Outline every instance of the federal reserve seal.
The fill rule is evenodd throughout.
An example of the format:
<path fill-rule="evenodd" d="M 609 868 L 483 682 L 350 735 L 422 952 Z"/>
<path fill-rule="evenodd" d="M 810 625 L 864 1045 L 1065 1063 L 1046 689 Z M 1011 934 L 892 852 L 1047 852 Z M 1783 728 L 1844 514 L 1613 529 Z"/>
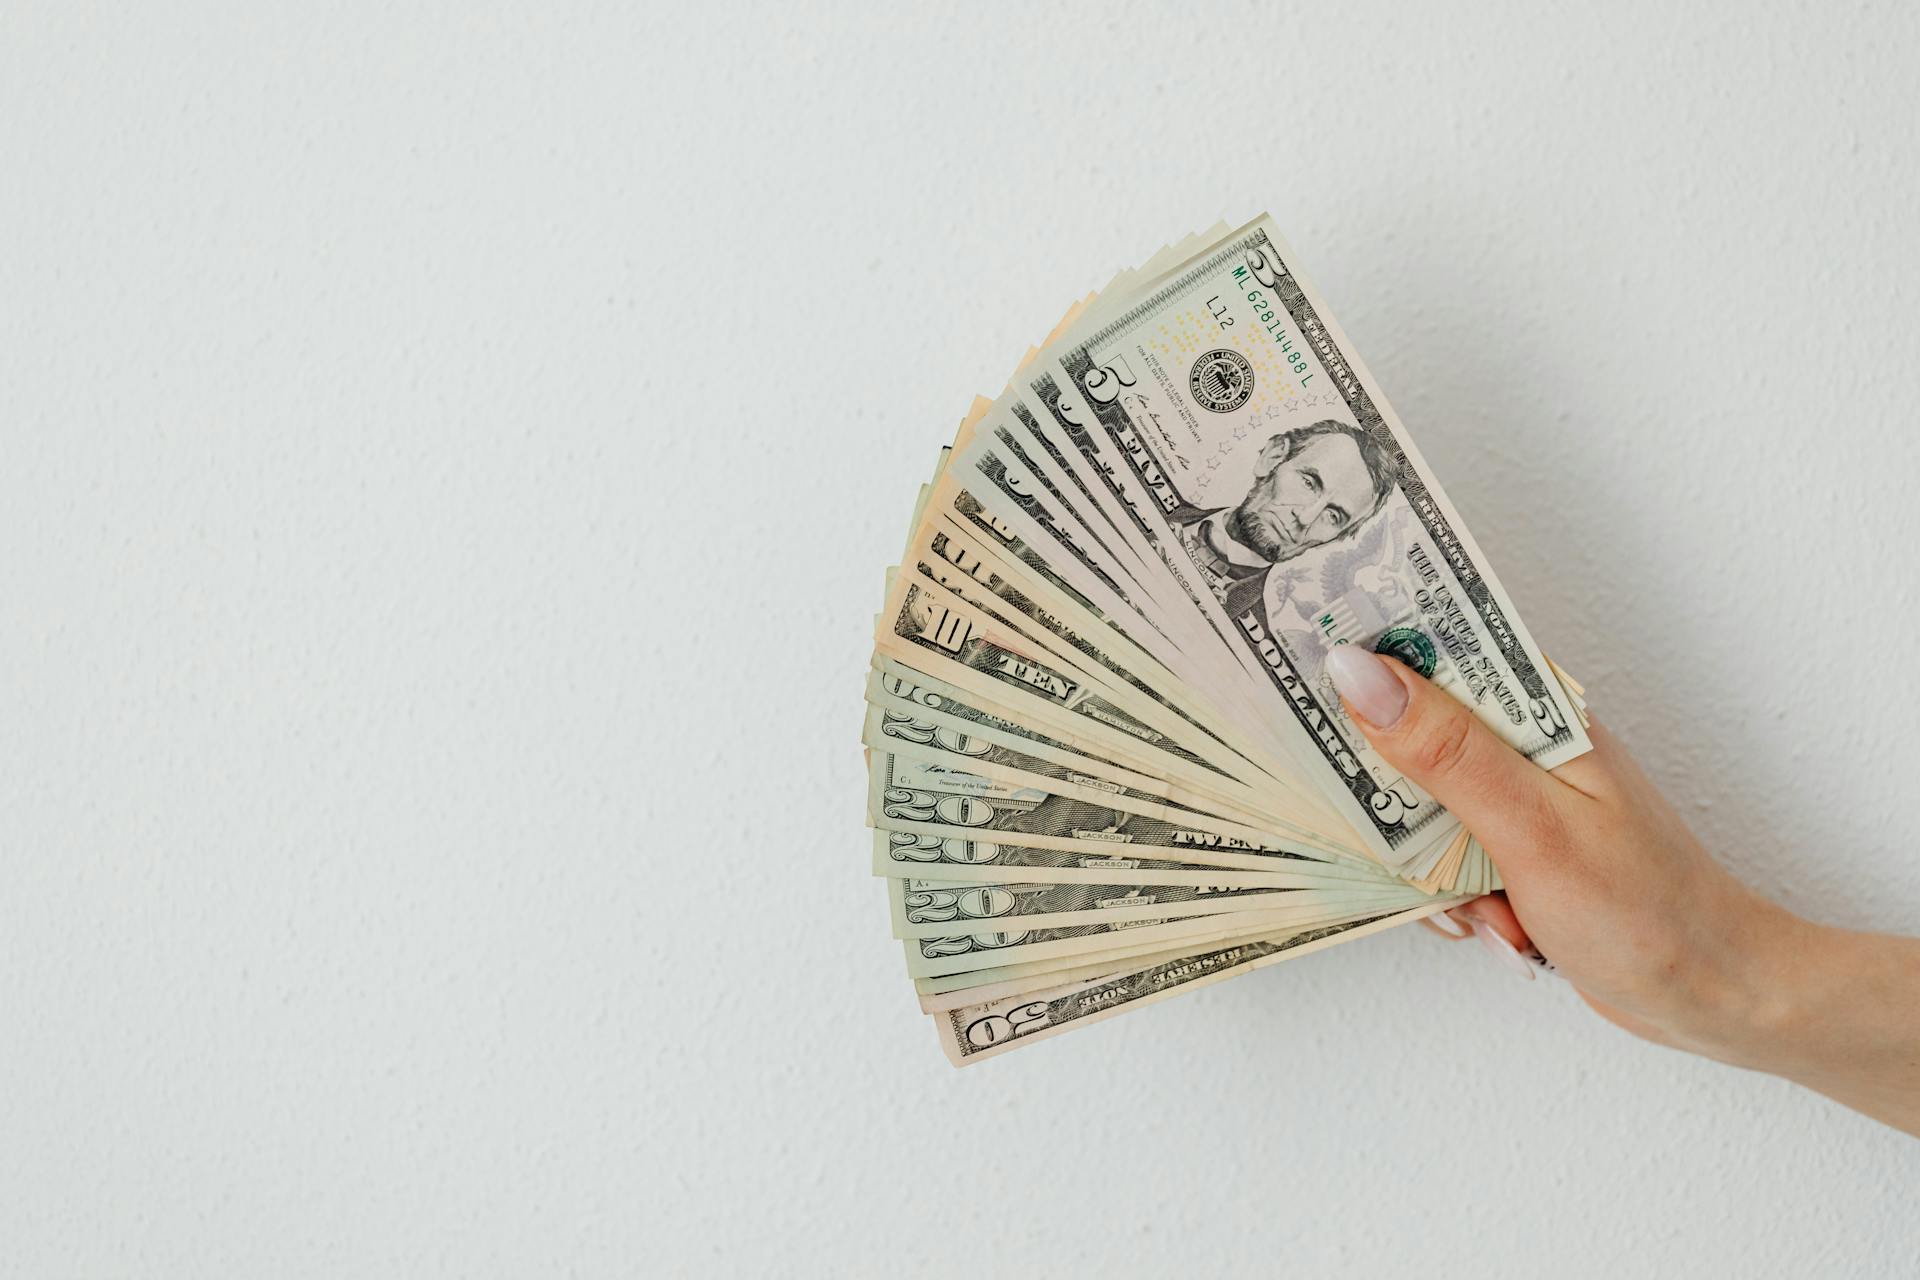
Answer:
<path fill-rule="evenodd" d="M 1254 384 L 1254 375 L 1247 358 L 1229 347 L 1206 352 L 1196 360 L 1190 371 L 1189 388 L 1195 400 L 1204 408 L 1217 413 L 1228 413 L 1248 403 Z"/>
<path fill-rule="evenodd" d="M 1416 671 L 1424 678 L 1432 678 L 1437 666 L 1437 651 L 1431 639 L 1419 629 L 1410 627 L 1396 627 L 1385 632 L 1376 643 L 1374 651 L 1379 654 L 1396 659 Z"/>

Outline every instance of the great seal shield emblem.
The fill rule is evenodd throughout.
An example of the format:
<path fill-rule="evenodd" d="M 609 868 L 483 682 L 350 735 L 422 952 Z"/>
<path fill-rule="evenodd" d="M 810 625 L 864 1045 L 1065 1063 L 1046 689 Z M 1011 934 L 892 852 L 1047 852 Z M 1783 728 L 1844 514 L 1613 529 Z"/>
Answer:
<path fill-rule="evenodd" d="M 1189 389 L 1196 402 L 1204 408 L 1217 413 L 1227 413 L 1242 407 L 1250 398 L 1254 384 L 1254 374 L 1250 364 L 1241 353 L 1229 347 L 1206 352 L 1196 360 L 1189 373 Z"/>

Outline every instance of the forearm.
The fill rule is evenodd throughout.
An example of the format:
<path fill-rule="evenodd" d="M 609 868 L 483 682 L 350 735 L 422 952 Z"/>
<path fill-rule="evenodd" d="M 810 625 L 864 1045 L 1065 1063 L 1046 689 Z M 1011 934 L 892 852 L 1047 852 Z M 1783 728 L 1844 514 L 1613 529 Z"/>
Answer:
<path fill-rule="evenodd" d="M 1920 939 L 1857 932 L 1817 925 L 1789 916 L 1790 924 L 1777 930 L 1752 969 L 1756 980 L 1742 1016 L 1720 1034 L 1710 1053 L 1727 1061 L 1787 1078 L 1905 1132 L 1920 1136 Z"/>
<path fill-rule="evenodd" d="M 1845 931 L 1812 924 L 1755 894 L 1715 862 L 1621 745 L 1598 722 L 1588 726 L 1594 750 L 1545 774 L 1514 752 L 1458 701 L 1399 664 L 1347 644 L 1332 649 L 1326 664 L 1352 718 L 1382 757 L 1459 817 L 1492 854 L 1507 888 L 1494 919 L 1491 905 L 1462 908 L 1508 947 L 1534 941 L 1601 1016 L 1648 1040 L 1789 1079 L 1908 1133 L 1920 1136 L 1920 940 Z"/>

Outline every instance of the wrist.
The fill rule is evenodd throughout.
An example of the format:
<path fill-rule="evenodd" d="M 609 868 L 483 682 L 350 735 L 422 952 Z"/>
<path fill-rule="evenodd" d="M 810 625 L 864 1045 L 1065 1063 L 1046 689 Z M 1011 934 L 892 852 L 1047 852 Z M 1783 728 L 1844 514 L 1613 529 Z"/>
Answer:
<path fill-rule="evenodd" d="M 1716 964 L 1697 966 L 1712 977 L 1689 984 L 1691 1015 L 1669 1022 L 1664 1042 L 1740 1067 L 1780 1076 L 1920 1137 L 1920 965 L 1920 940 L 1851 931 L 1812 923 L 1754 896 L 1751 910 L 1715 913 L 1725 945 L 1714 952 Z"/>
<path fill-rule="evenodd" d="M 1807 1042 L 1829 983 L 1835 931 L 1806 920 L 1741 888 L 1737 898 L 1707 919 L 1700 949 L 1704 959 L 1696 965 L 1685 1009 L 1673 1028 L 1676 1045 L 1732 1065 L 1787 1076 L 1794 1075 L 1796 1050 Z"/>

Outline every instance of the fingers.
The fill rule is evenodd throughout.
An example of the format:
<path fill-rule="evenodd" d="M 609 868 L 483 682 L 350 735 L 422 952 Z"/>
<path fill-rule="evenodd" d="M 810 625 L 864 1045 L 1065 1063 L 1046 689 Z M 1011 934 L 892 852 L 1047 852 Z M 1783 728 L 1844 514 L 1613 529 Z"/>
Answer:
<path fill-rule="evenodd" d="M 1483 896 L 1439 914 L 1421 919 L 1421 923 L 1451 940 L 1462 940 L 1469 936 L 1477 937 L 1503 968 L 1529 981 L 1535 978 L 1539 955 L 1504 895 Z"/>
<path fill-rule="evenodd" d="M 1539 955 L 1503 893 L 1480 897 L 1448 912 L 1458 921 L 1468 927 L 1500 964 L 1514 974 L 1532 980 L 1535 976 Z"/>
<path fill-rule="evenodd" d="M 1462 704 L 1398 662 L 1389 661 L 1354 645 L 1341 645 L 1328 654 L 1327 669 L 1357 723 L 1380 755 L 1459 818 L 1486 845 L 1506 875 L 1512 862 L 1527 863 L 1539 850 L 1557 845 L 1564 822 L 1560 802 L 1569 789 L 1502 742 Z"/>
<path fill-rule="evenodd" d="M 1531 939 L 1504 894 L 1491 894 L 1482 896 L 1453 909 L 1448 913 L 1477 933 L 1482 929 L 1491 929 L 1516 950 L 1524 952 L 1532 948 Z"/>

